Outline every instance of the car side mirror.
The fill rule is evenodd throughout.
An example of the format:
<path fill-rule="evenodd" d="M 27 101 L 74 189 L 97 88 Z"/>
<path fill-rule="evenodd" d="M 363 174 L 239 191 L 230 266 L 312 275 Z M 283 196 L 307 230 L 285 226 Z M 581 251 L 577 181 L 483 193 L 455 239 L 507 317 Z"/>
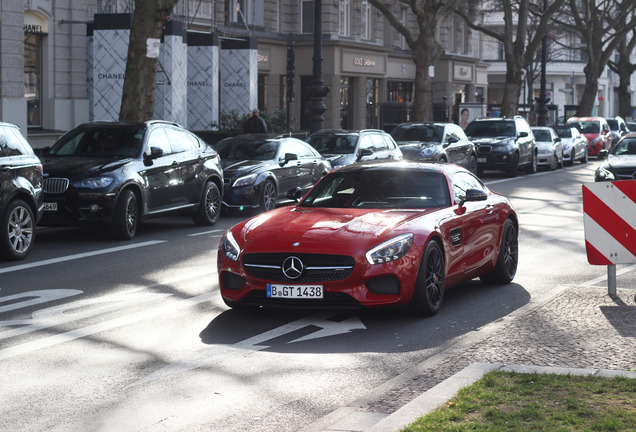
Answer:
<path fill-rule="evenodd" d="M 292 153 L 285 153 L 284 158 L 281 162 L 280 165 L 281 167 L 293 160 L 298 160 L 298 156 L 296 154 Z"/>
<path fill-rule="evenodd" d="M 296 187 L 287 191 L 285 195 L 288 199 L 295 201 L 296 203 L 299 202 L 302 197 L 302 190 L 300 187 Z"/>
<path fill-rule="evenodd" d="M 463 200 L 460 200 L 459 205 L 462 206 L 466 202 L 470 202 L 483 201 L 487 200 L 487 194 L 484 190 L 473 188 L 466 190 L 466 194 Z"/>
<path fill-rule="evenodd" d="M 363 157 L 367 156 L 371 156 L 373 153 L 373 151 L 369 149 L 363 149 L 359 151 L 358 150 L 356 161 L 360 161 Z"/>
<path fill-rule="evenodd" d="M 608 157 L 609 153 L 610 152 L 606 149 L 602 149 L 601 151 L 600 149 L 598 156 L 600 159 L 604 159 Z"/>
<path fill-rule="evenodd" d="M 519 137 L 527 137 L 529 136 L 528 132 L 524 131 L 520 131 L 522 132 L 519 132 Z"/>

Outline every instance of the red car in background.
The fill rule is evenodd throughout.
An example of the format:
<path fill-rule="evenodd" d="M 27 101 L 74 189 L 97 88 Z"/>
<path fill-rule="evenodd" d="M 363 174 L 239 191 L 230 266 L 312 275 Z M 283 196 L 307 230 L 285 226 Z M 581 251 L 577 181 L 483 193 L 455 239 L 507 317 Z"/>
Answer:
<path fill-rule="evenodd" d="M 353 308 L 403 305 L 420 315 L 435 315 L 441 306 L 446 288 L 477 277 L 488 283 L 505 284 L 511 282 L 516 273 L 518 257 L 518 218 L 508 199 L 490 190 L 471 172 L 456 165 L 406 162 L 347 165 L 328 174 L 297 204 L 276 209 L 237 224 L 224 234 L 218 249 L 218 271 L 221 296 L 229 307 L 257 307 L 264 306 L 326 308 Z"/>
<path fill-rule="evenodd" d="M 611 149 L 612 143 L 612 135 L 611 130 L 605 118 L 601 117 L 573 117 L 567 120 L 566 125 L 575 127 L 588 139 L 588 155 L 597 156 L 602 149 Z"/>

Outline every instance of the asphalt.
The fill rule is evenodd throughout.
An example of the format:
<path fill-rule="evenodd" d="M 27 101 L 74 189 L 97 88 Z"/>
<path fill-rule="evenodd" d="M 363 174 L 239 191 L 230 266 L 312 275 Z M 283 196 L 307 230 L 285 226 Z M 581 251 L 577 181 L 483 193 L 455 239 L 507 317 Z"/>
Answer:
<path fill-rule="evenodd" d="M 423 415 L 435 409 L 454 396 L 458 390 L 480 379 L 484 373 L 492 370 L 606 376 L 624 376 L 636 379 L 636 265 L 617 266 L 616 295 L 610 295 L 606 278 L 602 277 L 581 285 L 557 285 L 505 317 L 478 330 L 450 342 L 429 358 L 358 399 L 326 415 L 302 430 L 302 432 L 397 432 Z"/>

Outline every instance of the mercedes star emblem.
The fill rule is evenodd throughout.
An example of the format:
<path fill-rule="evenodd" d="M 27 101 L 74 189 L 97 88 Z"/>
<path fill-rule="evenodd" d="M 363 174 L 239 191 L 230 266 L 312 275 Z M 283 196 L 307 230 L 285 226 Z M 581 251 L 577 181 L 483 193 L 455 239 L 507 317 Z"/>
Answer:
<path fill-rule="evenodd" d="M 298 278 L 303 274 L 304 266 L 301 260 L 297 257 L 293 256 L 289 256 L 289 257 L 285 259 L 282 266 L 282 270 L 285 276 L 290 279 L 296 279 Z"/>

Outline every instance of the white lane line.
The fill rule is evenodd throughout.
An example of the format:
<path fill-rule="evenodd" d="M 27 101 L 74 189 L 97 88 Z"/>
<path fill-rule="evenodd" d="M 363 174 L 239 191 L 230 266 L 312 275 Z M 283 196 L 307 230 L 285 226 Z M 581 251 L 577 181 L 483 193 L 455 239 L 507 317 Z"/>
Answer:
<path fill-rule="evenodd" d="M 191 234 L 186 235 L 189 236 L 197 236 L 211 234 L 215 234 L 222 233 L 226 230 L 218 229 L 216 230 L 207 231 Z"/>
<path fill-rule="evenodd" d="M 218 297 L 218 291 L 209 293 L 182 300 L 137 313 L 121 317 L 100 323 L 33 341 L 8 348 L 0 350 L 0 360 L 6 359 L 37 350 L 88 336 L 150 318 L 161 316 L 174 311 L 212 300 Z"/>
<path fill-rule="evenodd" d="M 0 269 L 0 274 L 23 270 L 41 266 L 49 265 L 67 261 L 105 254 L 117 252 L 130 249 L 154 245 L 166 242 L 165 240 L 158 240 L 156 241 L 151 241 L 116 247 L 78 254 L 70 255 L 62 257 L 25 264 Z"/>

